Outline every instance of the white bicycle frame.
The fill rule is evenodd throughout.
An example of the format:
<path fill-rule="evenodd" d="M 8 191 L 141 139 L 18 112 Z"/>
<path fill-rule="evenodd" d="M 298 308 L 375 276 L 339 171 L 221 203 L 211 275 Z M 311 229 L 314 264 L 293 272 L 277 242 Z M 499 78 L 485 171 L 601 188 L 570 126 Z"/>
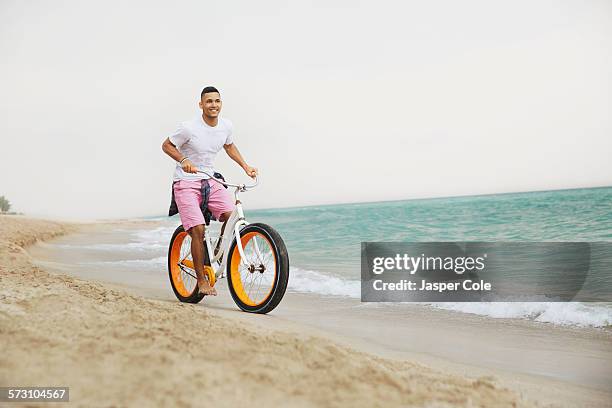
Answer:
<path fill-rule="evenodd" d="M 239 192 L 246 192 L 247 189 L 255 187 L 259 182 L 257 179 L 255 184 L 248 186 L 244 184 L 232 184 L 216 178 L 204 171 L 198 171 L 207 175 L 212 179 L 226 186 L 236 188 L 234 194 L 236 207 L 227 221 L 224 230 L 223 235 L 219 237 L 217 241 L 213 243 L 209 232 L 209 228 L 205 228 L 204 238 L 211 266 L 215 271 L 215 275 L 217 279 L 224 278 L 228 259 L 229 246 L 231 245 L 233 236 L 237 242 L 237 248 L 241 257 L 241 263 L 246 263 L 246 259 L 240 236 L 240 230 L 249 224 L 245 219 L 241 201 L 238 198 Z M 261 256 L 257 243 L 253 241 L 257 257 Z M 214 250 L 217 246 L 218 240 L 221 240 L 217 254 L 214 254 Z M 217 263 L 220 263 L 217 269 L 213 266 Z"/>

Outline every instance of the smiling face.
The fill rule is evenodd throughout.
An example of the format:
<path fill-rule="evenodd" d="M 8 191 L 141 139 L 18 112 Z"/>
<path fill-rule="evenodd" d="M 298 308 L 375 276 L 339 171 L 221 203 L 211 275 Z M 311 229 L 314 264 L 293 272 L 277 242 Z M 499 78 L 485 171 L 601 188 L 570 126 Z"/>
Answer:
<path fill-rule="evenodd" d="M 216 92 L 210 92 L 202 95 L 199 105 L 203 112 L 204 116 L 210 119 L 216 119 L 221 111 L 222 104 L 220 94 Z"/>

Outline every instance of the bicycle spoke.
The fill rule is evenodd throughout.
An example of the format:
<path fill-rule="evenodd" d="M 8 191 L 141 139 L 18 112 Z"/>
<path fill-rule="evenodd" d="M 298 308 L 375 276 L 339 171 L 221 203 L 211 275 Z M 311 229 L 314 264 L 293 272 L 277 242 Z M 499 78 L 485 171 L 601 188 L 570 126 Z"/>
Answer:
<path fill-rule="evenodd" d="M 262 256 L 261 251 L 262 246 L 263 242 L 258 242 L 258 238 L 256 235 L 253 239 L 254 243 L 253 247 L 254 251 L 254 254 L 257 258 L 260 263 L 263 263 L 261 256 Z M 260 241 L 262 240 L 260 239 L 259 239 Z"/>
<path fill-rule="evenodd" d="M 272 252 L 267 252 L 263 254 L 262 255 L 264 259 L 262 262 L 266 267 L 268 267 L 273 258 L 273 256 Z"/>
<path fill-rule="evenodd" d="M 257 291 L 257 299 L 259 299 L 261 298 L 260 293 L 262 286 L 263 274 L 260 273 L 260 275 L 257 280 L 258 280 Z"/>
<path fill-rule="evenodd" d="M 183 284 L 188 291 L 192 292 L 195 288 L 194 282 L 198 281 L 194 270 L 181 264 L 186 260 L 192 261 L 191 246 L 191 238 L 188 234 L 184 240 L 181 247 L 180 254 L 181 271 L 180 278 Z"/>
<path fill-rule="evenodd" d="M 247 263 L 252 264 L 254 263 L 252 258 L 253 256 L 253 254 L 252 254 L 254 250 L 253 246 L 253 242 L 255 238 L 254 238 L 248 242 L 246 247 L 245 248 L 245 256 L 247 259 Z M 250 247 L 250 248 L 247 247 L 251 246 Z"/>

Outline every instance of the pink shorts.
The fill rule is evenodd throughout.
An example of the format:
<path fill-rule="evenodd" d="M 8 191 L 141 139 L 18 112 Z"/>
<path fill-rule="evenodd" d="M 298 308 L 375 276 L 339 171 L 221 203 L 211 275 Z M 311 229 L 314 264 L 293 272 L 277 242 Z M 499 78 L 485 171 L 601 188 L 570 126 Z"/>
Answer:
<path fill-rule="evenodd" d="M 201 180 L 179 180 L 173 184 L 175 199 L 182 224 L 186 231 L 195 226 L 206 224 L 200 206 L 202 202 L 201 185 Z M 216 219 L 218 220 L 223 213 L 233 211 L 235 207 L 231 194 L 224 186 L 217 182 L 212 180 L 208 180 L 210 188 L 208 203 L 208 208 Z"/>

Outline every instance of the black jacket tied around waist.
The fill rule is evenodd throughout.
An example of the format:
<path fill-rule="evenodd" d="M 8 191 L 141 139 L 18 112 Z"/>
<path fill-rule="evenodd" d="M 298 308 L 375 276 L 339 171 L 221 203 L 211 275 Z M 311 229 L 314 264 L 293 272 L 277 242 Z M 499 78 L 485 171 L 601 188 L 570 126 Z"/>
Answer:
<path fill-rule="evenodd" d="M 208 201 L 210 193 L 210 186 L 207 179 L 202 179 L 201 189 L 202 201 L 200 208 L 204 217 L 206 225 L 209 225 L 211 219 L 215 220 L 212 214 L 208 208 Z M 178 181 L 173 181 L 171 189 L 172 194 L 171 197 L 171 201 L 168 216 L 173 216 L 179 213 L 177 204 L 176 204 L 174 192 L 174 184 Z M 221 179 L 219 180 L 225 181 L 224 177 L 219 173 L 215 172 L 213 175 L 216 179 Z M 223 186 L 226 188 L 228 186 Z"/>

